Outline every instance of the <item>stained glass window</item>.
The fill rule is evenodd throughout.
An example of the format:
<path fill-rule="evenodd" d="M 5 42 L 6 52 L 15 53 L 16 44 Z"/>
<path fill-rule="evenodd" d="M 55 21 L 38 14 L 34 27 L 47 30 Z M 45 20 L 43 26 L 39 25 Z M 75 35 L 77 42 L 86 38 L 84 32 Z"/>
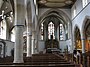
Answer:
<path fill-rule="evenodd" d="M 44 28 L 43 23 L 41 23 L 41 40 L 45 39 L 43 38 L 44 36 L 44 31 L 43 26 Z"/>
<path fill-rule="evenodd" d="M 54 30 L 54 26 L 53 22 L 50 22 L 48 25 L 48 39 L 52 39 L 51 38 L 52 35 L 54 40 L 55 38 Z"/>
<path fill-rule="evenodd" d="M 59 36 L 60 34 L 60 38 L 58 39 L 63 40 L 64 39 L 63 36 L 64 38 L 63 34 L 64 30 L 63 32 L 63 24 L 60 24 L 59 28 L 60 26 L 59 30 L 60 28 L 59 32 L 60 30 L 59 34 L 60 32 Z"/>

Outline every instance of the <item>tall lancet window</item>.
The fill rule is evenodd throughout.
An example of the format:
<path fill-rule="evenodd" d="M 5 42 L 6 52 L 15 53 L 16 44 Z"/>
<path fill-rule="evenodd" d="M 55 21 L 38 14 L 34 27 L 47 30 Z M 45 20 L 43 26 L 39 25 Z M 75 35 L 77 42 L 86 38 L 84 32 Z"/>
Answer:
<path fill-rule="evenodd" d="M 60 33 L 59 31 L 60 35 L 60 40 L 63 40 L 64 38 L 64 34 L 63 36 L 64 33 L 63 24 L 60 24 L 59 28 L 60 30 L 59 29 Z"/>
<path fill-rule="evenodd" d="M 43 30 L 44 27 L 42 22 L 41 25 L 41 40 L 45 39 L 43 38 L 44 36 L 44 28 Z"/>
<path fill-rule="evenodd" d="M 54 31 L 54 26 L 53 22 L 50 22 L 48 25 L 48 39 L 52 39 L 51 38 L 55 39 L 55 34 L 54 33 L 55 29 Z"/>

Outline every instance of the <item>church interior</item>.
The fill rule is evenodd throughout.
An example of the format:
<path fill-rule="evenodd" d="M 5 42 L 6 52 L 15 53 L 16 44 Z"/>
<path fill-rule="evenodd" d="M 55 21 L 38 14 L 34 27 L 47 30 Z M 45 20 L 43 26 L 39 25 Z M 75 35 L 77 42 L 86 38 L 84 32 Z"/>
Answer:
<path fill-rule="evenodd" d="M 1 67 L 5 66 L 12 67 L 19 67 L 21 66 L 26 67 L 24 66 L 33 67 L 39 66 L 44 67 L 49 67 L 47 66 L 53 67 L 57 67 L 55 66 L 62 67 L 90 67 L 90 0 L 0 0 L 0 65 Z"/>

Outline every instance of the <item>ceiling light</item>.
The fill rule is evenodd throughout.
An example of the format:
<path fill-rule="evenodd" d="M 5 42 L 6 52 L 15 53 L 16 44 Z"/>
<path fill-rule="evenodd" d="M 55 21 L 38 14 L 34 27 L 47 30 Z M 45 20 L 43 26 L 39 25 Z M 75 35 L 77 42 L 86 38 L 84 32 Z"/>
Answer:
<path fill-rule="evenodd" d="M 47 0 L 50 2 L 59 2 L 57 3 L 62 2 L 67 1 L 65 0 Z"/>
<path fill-rule="evenodd" d="M 49 7 L 61 7 L 65 6 L 65 3 L 46 3 L 45 5 Z"/>
<path fill-rule="evenodd" d="M 48 1 L 46 0 L 39 0 L 39 3 L 44 4 Z"/>
<path fill-rule="evenodd" d="M 70 0 L 69 0 L 64 3 L 68 4 L 70 4 L 74 3 Z"/>

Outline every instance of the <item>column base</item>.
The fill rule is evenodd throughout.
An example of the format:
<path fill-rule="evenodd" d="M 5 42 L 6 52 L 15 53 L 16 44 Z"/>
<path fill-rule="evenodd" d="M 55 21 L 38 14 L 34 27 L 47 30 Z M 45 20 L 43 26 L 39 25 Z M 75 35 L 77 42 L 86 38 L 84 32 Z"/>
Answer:
<path fill-rule="evenodd" d="M 24 61 L 22 60 L 14 60 L 13 63 L 24 63 Z"/>
<path fill-rule="evenodd" d="M 28 55 L 25 57 L 32 57 L 32 55 Z"/>

